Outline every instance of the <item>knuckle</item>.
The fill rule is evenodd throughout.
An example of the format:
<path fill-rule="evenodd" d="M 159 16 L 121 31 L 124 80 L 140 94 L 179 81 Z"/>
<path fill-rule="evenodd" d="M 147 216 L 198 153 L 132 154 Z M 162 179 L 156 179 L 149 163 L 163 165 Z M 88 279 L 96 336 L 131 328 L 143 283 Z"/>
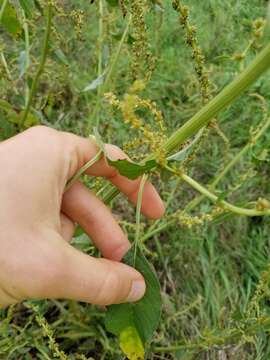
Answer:
<path fill-rule="evenodd" d="M 108 266 L 108 270 L 105 277 L 101 283 L 96 296 L 96 302 L 101 305 L 107 305 L 120 302 L 123 300 L 123 292 L 125 295 L 125 291 L 122 291 L 125 289 L 125 285 L 121 280 L 118 274 L 113 267 L 114 266 L 106 265 Z"/>

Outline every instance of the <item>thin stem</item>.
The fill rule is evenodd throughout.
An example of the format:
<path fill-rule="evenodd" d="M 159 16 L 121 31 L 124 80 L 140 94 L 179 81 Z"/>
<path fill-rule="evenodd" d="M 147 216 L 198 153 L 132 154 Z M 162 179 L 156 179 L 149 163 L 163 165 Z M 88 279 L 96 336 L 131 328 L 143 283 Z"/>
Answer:
<path fill-rule="evenodd" d="M 112 63 L 108 71 L 103 87 L 103 92 L 107 90 L 106 89 L 110 79 L 111 79 L 112 75 L 114 72 L 116 65 L 118 61 L 119 57 L 121 51 L 125 40 L 128 33 L 129 28 L 131 21 L 131 16 L 129 16 L 127 22 L 125 29 L 119 43 L 118 47 L 114 56 L 113 59 Z"/>
<path fill-rule="evenodd" d="M 95 163 L 102 157 L 103 152 L 100 150 L 95 156 L 82 167 L 79 170 L 71 179 L 66 186 L 65 191 L 69 190 L 73 184 L 77 181 L 84 172 Z"/>
<path fill-rule="evenodd" d="M 99 106 L 101 97 L 104 92 L 106 92 L 109 81 L 110 81 L 113 74 L 116 66 L 118 62 L 119 56 L 121 52 L 124 42 L 128 33 L 129 28 L 131 21 L 131 16 L 129 16 L 125 29 L 118 45 L 116 52 L 110 65 L 106 76 L 103 84 L 99 86 L 98 91 L 97 101 L 91 117 L 94 121 L 96 117 L 99 110 Z M 89 130 L 90 132 L 90 127 Z"/>
<path fill-rule="evenodd" d="M 231 161 L 230 160 L 227 164 L 214 180 L 210 185 L 208 189 L 213 190 L 216 186 L 225 176 L 231 169 L 249 150 L 259 139 L 266 131 L 269 128 L 270 124 L 270 118 L 268 118 L 264 125 L 262 127 L 254 137 L 236 154 Z M 203 200 L 204 196 L 202 195 L 195 198 L 186 206 L 185 211 L 186 212 L 191 210 L 195 207 Z"/>
<path fill-rule="evenodd" d="M 144 187 L 147 180 L 147 176 L 148 175 L 144 174 L 141 179 L 140 185 L 138 193 L 138 196 L 136 210 L 136 222 L 135 239 L 134 258 L 134 263 L 133 265 L 135 266 L 137 251 L 140 239 L 140 226 L 141 212 L 143 193 Z"/>
<path fill-rule="evenodd" d="M 38 67 L 38 69 L 34 77 L 30 91 L 27 103 L 23 115 L 21 122 L 22 126 L 24 124 L 30 110 L 32 103 L 33 99 L 35 95 L 38 83 L 40 77 L 43 72 L 47 56 L 49 45 L 49 41 L 51 29 L 52 13 L 52 2 L 50 1 L 48 2 L 47 15 L 47 19 L 45 35 L 44 37 L 42 53 L 40 63 Z"/>
<path fill-rule="evenodd" d="M 0 22 L 1 24 L 2 20 L 6 6 L 8 2 L 8 0 L 4 0 L 1 7 L 0 14 Z"/>
<path fill-rule="evenodd" d="M 104 13 L 103 0 L 99 0 L 99 28 L 98 49 L 98 77 L 101 77 L 102 73 L 103 50 L 104 33 L 103 24 Z M 96 122 L 97 126 L 99 125 L 100 117 L 100 108 L 101 90 L 101 86 L 99 86 L 97 90 L 97 99 L 95 113 Z"/>
<path fill-rule="evenodd" d="M 24 10 L 22 8 L 23 21 L 23 25 L 25 41 L 25 71 L 29 68 L 30 64 L 30 51 L 29 38 L 29 34 L 28 25 Z M 25 94 L 25 98 L 26 106 L 29 96 L 29 88 L 27 82 L 26 83 L 25 90 L 26 96 Z"/>
<path fill-rule="evenodd" d="M 7 64 L 5 57 L 3 52 L 1 51 L 0 53 L 1 61 L 7 74 L 8 79 L 11 81 L 12 81 L 12 77 Z"/>
<path fill-rule="evenodd" d="M 177 173 L 178 177 L 179 176 L 187 183 L 196 190 L 215 203 L 226 210 L 230 211 L 239 215 L 253 216 L 257 216 L 270 215 L 270 209 L 269 209 L 262 211 L 254 209 L 251 209 L 239 207 L 229 203 L 229 202 L 222 200 L 220 200 L 218 196 L 214 194 L 199 183 L 190 177 L 186 174 L 182 173 Z M 172 168 L 167 167 L 168 170 L 173 172 L 175 173 Z"/>
<path fill-rule="evenodd" d="M 142 242 L 144 242 L 148 239 L 155 235 L 155 234 L 159 233 L 163 230 L 173 225 L 176 221 L 176 219 L 172 219 L 172 220 L 167 221 L 160 224 L 158 227 L 151 230 L 144 235 L 141 239 Z"/>

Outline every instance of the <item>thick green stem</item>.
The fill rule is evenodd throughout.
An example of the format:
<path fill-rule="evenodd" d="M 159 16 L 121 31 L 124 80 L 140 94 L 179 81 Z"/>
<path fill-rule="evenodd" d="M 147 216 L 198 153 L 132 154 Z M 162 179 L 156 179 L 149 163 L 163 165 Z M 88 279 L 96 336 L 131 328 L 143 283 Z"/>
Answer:
<path fill-rule="evenodd" d="M 33 99 L 35 95 L 38 83 L 40 77 L 43 72 L 47 56 L 49 45 L 49 41 L 51 29 L 52 13 L 52 8 L 53 6 L 51 1 L 48 2 L 46 29 L 43 44 L 41 59 L 39 64 L 38 69 L 34 77 L 30 91 L 27 103 L 23 115 L 21 122 L 22 126 L 25 123 L 31 107 Z"/>
<path fill-rule="evenodd" d="M 201 128 L 209 123 L 216 115 L 244 92 L 250 85 L 256 81 L 258 77 L 264 73 L 270 66 L 270 44 L 268 44 L 259 54 L 250 65 L 217 95 L 187 122 L 175 132 L 172 135 L 165 143 L 163 148 L 167 154 L 171 153 L 189 138 L 198 132 Z M 106 203 L 111 201 L 119 192 L 115 189 L 113 189 L 103 198 Z M 150 155 L 147 160 L 154 158 L 154 155 Z"/>
<path fill-rule="evenodd" d="M 264 48 L 249 66 L 233 81 L 228 85 L 215 97 L 196 114 L 172 135 L 164 145 L 165 152 L 169 154 L 190 137 L 194 135 L 199 129 L 208 124 L 217 114 L 238 97 L 262 74 L 270 67 L 270 44 Z"/>

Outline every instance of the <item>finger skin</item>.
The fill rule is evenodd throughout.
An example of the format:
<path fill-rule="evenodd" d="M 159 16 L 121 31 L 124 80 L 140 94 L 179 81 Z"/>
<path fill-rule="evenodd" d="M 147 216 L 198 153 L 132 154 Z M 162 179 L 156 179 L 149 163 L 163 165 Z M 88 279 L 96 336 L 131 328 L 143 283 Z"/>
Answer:
<path fill-rule="evenodd" d="M 63 213 L 60 213 L 61 231 L 62 232 L 60 232 L 63 238 L 68 242 L 70 242 L 71 241 L 74 234 L 75 229 L 75 225 L 73 221 L 67 215 Z"/>
<path fill-rule="evenodd" d="M 97 259 L 89 256 L 69 246 L 66 252 L 67 263 L 59 277 L 60 282 L 54 297 L 59 298 L 64 298 L 73 299 L 99 305 L 105 305 L 121 303 L 129 301 L 129 295 L 132 289 L 133 282 L 140 283 L 143 289 L 138 296 L 131 301 L 137 301 L 142 297 L 145 291 L 145 284 L 142 275 L 134 269 L 122 263 L 104 259 Z"/>
<path fill-rule="evenodd" d="M 80 182 L 76 182 L 63 196 L 62 211 L 70 218 L 81 226 L 92 239 L 96 246 L 102 253 L 105 258 L 119 261 L 130 247 L 130 243 L 118 224 L 108 207 Z"/>
<path fill-rule="evenodd" d="M 140 178 L 135 180 L 131 180 L 126 177 L 120 175 L 114 167 L 108 165 L 106 160 L 103 156 L 99 161 L 92 165 L 86 172 L 88 175 L 105 177 L 109 180 L 122 192 L 128 197 L 130 201 L 136 204 L 140 183 Z M 65 139 L 66 143 L 69 144 L 70 149 L 69 151 L 73 154 L 72 158 L 76 159 L 71 162 L 69 173 L 69 177 L 72 177 L 78 169 L 95 156 L 98 151 L 98 146 L 88 139 L 82 138 L 69 133 L 61 133 Z M 165 210 L 164 205 L 153 185 L 149 182 L 147 182 L 144 188 L 142 202 L 142 213 L 146 216 L 152 219 L 158 219 L 163 215 Z M 111 159 L 117 160 L 118 159 L 125 159 L 129 157 L 117 146 L 106 144 L 106 150 Z"/>
<path fill-rule="evenodd" d="M 72 235 L 73 229 L 72 217 L 64 217 L 70 214 L 85 226 L 105 255 L 119 261 L 124 247 L 128 246 L 127 240 L 108 209 L 95 196 L 85 189 L 76 192 L 79 186 L 75 184 L 65 196 L 70 197 L 65 212 L 61 214 L 62 199 L 67 181 L 87 162 L 97 153 L 98 147 L 93 141 L 38 125 L 0 144 L 0 166 L 5 170 L 0 178 L 0 307 L 27 299 L 55 298 L 72 299 L 98 304 L 107 304 L 138 300 L 143 294 L 145 286 L 142 276 L 134 269 L 115 261 L 91 258 L 75 249 L 68 243 Z M 140 179 L 130 180 L 122 176 L 102 158 L 87 171 L 89 175 L 106 177 L 135 203 L 139 189 Z M 164 206 L 153 186 L 147 182 L 143 193 L 142 210 L 147 217 L 158 218 L 164 213 Z M 106 145 L 111 158 L 118 159 L 127 158 L 123 151 L 112 145 Z"/>
<path fill-rule="evenodd" d="M 31 248 L 36 254 L 34 258 L 29 251 L 30 247 L 21 249 L 24 258 L 17 261 L 14 260 L 11 268 L 4 268 L 4 272 L 11 271 L 12 276 L 12 282 L 7 285 L 6 290 L 13 295 L 12 292 L 15 288 L 17 296 L 14 301 L 17 302 L 27 299 L 71 299 L 99 305 L 106 305 L 139 300 L 144 295 L 145 289 L 145 283 L 141 274 L 131 267 L 119 262 L 98 258 L 94 258 L 83 253 L 73 247 L 62 238 L 58 233 L 51 229 L 47 229 L 44 235 L 44 239 L 51 239 L 51 242 L 41 241 L 37 242 L 35 238 L 31 239 L 32 244 Z M 139 291 L 137 286 L 137 293 L 132 292 L 133 284 L 137 285 L 139 282 L 140 287 Z M 28 262 L 28 267 L 26 268 L 24 262 L 25 258 Z M 28 286 L 24 287 L 23 284 L 27 281 Z M 11 303 L 12 299 L 7 299 L 8 303 Z"/>

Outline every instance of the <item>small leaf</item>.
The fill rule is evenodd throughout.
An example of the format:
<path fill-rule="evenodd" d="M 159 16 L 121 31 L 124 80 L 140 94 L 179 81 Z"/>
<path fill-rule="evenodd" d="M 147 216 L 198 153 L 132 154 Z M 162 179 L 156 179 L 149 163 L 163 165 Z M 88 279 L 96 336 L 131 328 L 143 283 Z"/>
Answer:
<path fill-rule="evenodd" d="M 135 248 L 134 244 L 123 260 L 126 264 L 133 266 L 143 275 L 146 283 L 146 292 L 143 298 L 139 301 L 135 303 L 128 303 L 108 306 L 108 311 L 106 315 L 105 322 L 106 329 L 110 332 L 119 337 L 121 349 L 130 360 L 136 360 L 143 359 L 143 353 L 142 349 L 150 342 L 159 323 L 161 311 L 161 298 L 159 281 L 153 269 L 144 256 L 141 249 L 137 247 L 136 254 L 136 259 L 134 259 Z"/>
<path fill-rule="evenodd" d="M 2 16 L 1 24 L 5 29 L 5 30 L 11 34 L 11 35 L 16 36 L 20 35 L 22 31 L 22 27 L 17 17 L 17 14 L 13 6 L 8 2 L 7 3 L 5 9 Z M 4 0 L 0 0 L 0 9 L 2 5 Z"/>
<path fill-rule="evenodd" d="M 82 92 L 85 92 L 89 91 L 94 90 L 102 84 L 104 80 L 105 74 L 105 72 L 102 73 L 102 74 L 95 79 L 82 90 Z"/>
<path fill-rule="evenodd" d="M 102 151 L 107 160 L 109 164 L 117 169 L 121 175 L 133 180 L 156 167 L 157 164 L 155 160 L 149 160 L 144 163 L 138 164 L 127 159 L 123 159 L 115 160 L 111 159 L 107 153 L 101 138 L 96 128 L 94 128 L 94 131 L 95 139 L 98 145 Z"/>
<path fill-rule="evenodd" d="M 143 164 L 138 164 L 130 161 L 126 159 L 114 160 L 110 160 L 108 157 L 107 160 L 109 164 L 117 169 L 121 175 L 133 180 L 155 168 L 157 164 L 155 160 L 150 160 L 146 162 Z"/>
<path fill-rule="evenodd" d="M 178 152 L 168 157 L 167 160 L 172 161 L 181 162 L 185 160 L 189 155 L 191 151 L 193 146 L 198 142 L 202 134 L 204 129 L 201 129 L 196 135 L 192 141 L 185 147 Z"/>

